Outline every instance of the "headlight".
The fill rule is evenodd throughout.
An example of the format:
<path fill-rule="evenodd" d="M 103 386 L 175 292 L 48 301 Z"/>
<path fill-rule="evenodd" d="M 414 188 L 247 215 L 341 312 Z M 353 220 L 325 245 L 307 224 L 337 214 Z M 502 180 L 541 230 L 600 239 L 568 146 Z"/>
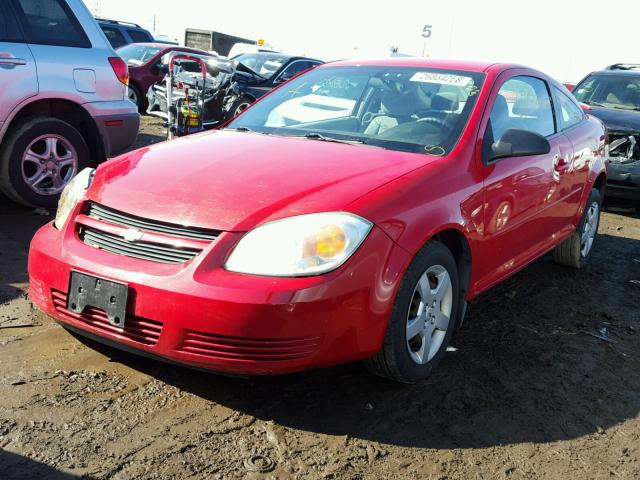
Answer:
<path fill-rule="evenodd" d="M 245 235 L 232 252 L 225 265 L 226 270 L 242 273 L 270 276 L 307 276 L 325 273 L 342 265 L 358 248 L 372 228 L 372 223 L 356 215 L 347 213 L 320 213 L 304 215 L 282 219 L 259 226 Z"/>
<path fill-rule="evenodd" d="M 59 200 L 54 226 L 58 229 L 62 229 L 75 205 L 81 200 L 92 181 L 95 169 L 89 168 L 85 168 L 72 179 L 64 189 Z"/>

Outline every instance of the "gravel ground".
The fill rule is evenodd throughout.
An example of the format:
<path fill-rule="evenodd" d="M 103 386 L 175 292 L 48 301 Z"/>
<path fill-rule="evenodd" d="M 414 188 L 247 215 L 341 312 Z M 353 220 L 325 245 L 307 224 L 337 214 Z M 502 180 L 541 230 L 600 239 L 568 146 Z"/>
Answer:
<path fill-rule="evenodd" d="M 452 341 L 456 351 L 449 352 L 435 374 L 425 383 L 412 387 L 400 386 L 369 375 L 358 363 L 289 376 L 240 380 L 187 370 L 126 354 L 72 336 L 50 319 L 33 311 L 25 294 L 28 281 L 26 267 L 29 240 L 38 227 L 52 219 L 0 200 L 0 346 L 0 479 L 228 479 L 380 479 L 640 479 L 640 285 L 632 281 L 640 279 L 640 217 L 621 211 L 604 213 L 591 265 L 580 273 L 564 269 L 545 257 L 472 303 L 467 321 Z M 159 122 L 145 118 L 139 147 L 162 139 L 164 134 Z"/>

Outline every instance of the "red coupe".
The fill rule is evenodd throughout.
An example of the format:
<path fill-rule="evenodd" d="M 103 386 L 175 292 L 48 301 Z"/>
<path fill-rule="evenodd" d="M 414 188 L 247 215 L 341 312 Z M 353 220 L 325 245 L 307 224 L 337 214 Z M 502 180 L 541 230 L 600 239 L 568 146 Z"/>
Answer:
<path fill-rule="evenodd" d="M 43 227 L 32 241 L 29 259 L 30 295 L 35 305 L 71 330 L 107 344 L 165 360 L 227 373 L 248 374 L 285 373 L 362 359 L 373 372 L 408 384 L 425 378 L 442 358 L 452 335 L 464 319 L 467 302 L 551 250 L 557 262 L 580 269 L 593 253 L 605 180 L 606 133 L 600 121 L 587 115 L 561 85 L 541 72 L 515 65 L 395 58 L 377 61 L 342 61 L 321 66 L 288 82 L 261 99 L 224 128 L 134 151 L 78 175 L 63 194 L 55 221 Z M 296 118 L 286 115 L 295 98 Z"/>
<path fill-rule="evenodd" d="M 140 111 L 145 111 L 147 107 L 147 100 L 146 96 L 150 87 L 164 78 L 165 74 L 162 68 L 162 57 L 168 53 L 175 52 L 192 53 L 202 55 L 212 55 L 202 50 L 159 43 L 134 43 L 119 48 L 116 52 L 127 64 L 129 68 L 129 82 L 128 93 L 129 99 L 137 105 Z"/>

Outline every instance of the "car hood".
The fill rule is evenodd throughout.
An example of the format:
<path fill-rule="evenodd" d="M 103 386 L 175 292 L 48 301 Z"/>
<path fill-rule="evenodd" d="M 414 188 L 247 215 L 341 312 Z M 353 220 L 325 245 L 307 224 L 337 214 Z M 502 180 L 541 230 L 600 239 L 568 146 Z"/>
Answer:
<path fill-rule="evenodd" d="M 624 132 L 635 133 L 640 132 L 640 111 L 593 107 L 588 113 L 600 119 L 604 123 L 608 130 L 615 132 Z"/>
<path fill-rule="evenodd" d="M 130 214 L 172 223 L 229 231 L 246 231 L 263 222 L 288 216 L 325 211 L 338 211 L 372 190 L 438 158 L 425 155 L 392 151 L 373 147 L 251 133 L 215 131 L 190 136 L 135 151 L 103 164 L 97 170 L 87 197 L 101 204 Z"/>

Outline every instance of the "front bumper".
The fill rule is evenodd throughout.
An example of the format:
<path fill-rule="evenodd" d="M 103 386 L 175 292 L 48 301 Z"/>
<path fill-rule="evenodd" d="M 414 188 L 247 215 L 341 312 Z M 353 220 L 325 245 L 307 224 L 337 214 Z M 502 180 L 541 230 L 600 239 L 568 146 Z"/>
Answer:
<path fill-rule="evenodd" d="M 608 175 L 606 189 L 606 196 L 611 197 L 635 201 L 640 201 L 640 161 L 632 163 L 624 164 L 611 162 L 608 166 Z"/>
<path fill-rule="evenodd" d="M 85 245 L 69 227 L 61 233 L 49 224 L 39 230 L 32 241 L 29 257 L 30 297 L 35 306 L 71 329 L 122 347 L 173 362 L 231 374 L 265 374 L 284 373 L 368 358 L 380 348 L 390 314 L 400 272 L 408 260 L 404 251 L 396 246 L 381 230 L 374 228 L 356 254 L 338 270 L 322 276 L 303 278 L 277 278 L 235 274 L 221 268 L 222 253 L 238 240 L 239 234 L 222 234 L 211 248 L 186 264 L 164 265 L 105 252 Z M 129 284 L 130 301 L 124 330 L 109 324 L 103 311 L 87 307 L 81 315 L 66 309 L 70 269 Z"/>

